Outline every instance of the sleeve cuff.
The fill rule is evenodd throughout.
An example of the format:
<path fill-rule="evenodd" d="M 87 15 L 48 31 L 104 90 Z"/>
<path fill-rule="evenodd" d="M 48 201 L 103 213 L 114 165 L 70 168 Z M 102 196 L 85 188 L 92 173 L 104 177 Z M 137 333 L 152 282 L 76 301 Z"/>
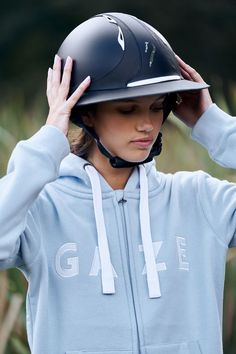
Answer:
<path fill-rule="evenodd" d="M 56 160 L 57 162 L 61 162 L 63 158 L 67 156 L 70 152 L 70 147 L 69 142 L 67 138 L 63 132 L 58 128 L 52 125 L 45 125 L 41 127 L 42 128 L 27 141 L 31 142 L 36 147 L 43 152 L 45 152 L 49 154 L 53 160 Z"/>

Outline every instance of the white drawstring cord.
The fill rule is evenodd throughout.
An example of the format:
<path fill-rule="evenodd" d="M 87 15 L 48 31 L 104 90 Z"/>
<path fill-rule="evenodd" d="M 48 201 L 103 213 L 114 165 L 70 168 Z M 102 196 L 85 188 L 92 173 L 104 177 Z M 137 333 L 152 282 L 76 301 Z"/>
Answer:
<path fill-rule="evenodd" d="M 140 215 L 140 223 L 142 240 L 145 260 L 147 273 L 147 280 L 149 292 L 149 297 L 154 298 L 161 297 L 160 285 L 159 281 L 159 277 L 157 269 L 156 264 L 153 246 L 152 242 L 150 224 L 150 218 L 148 200 L 148 183 L 145 168 L 143 165 L 139 165 L 140 177 L 140 209 L 139 207 Z"/>
<path fill-rule="evenodd" d="M 115 288 L 113 272 L 110 255 L 104 219 L 102 204 L 102 197 L 99 176 L 95 168 L 90 165 L 86 165 L 85 168 L 91 181 L 93 196 L 94 211 L 98 236 L 98 245 L 102 272 L 102 288 L 104 294 L 111 294 L 115 293 Z M 140 215 L 140 220 L 141 234 L 143 246 L 146 267 L 148 288 L 150 298 L 156 298 L 161 297 L 159 278 L 155 258 L 151 235 L 149 210 L 148 199 L 148 183 L 145 169 L 143 165 L 139 165 L 140 177 L 140 205 L 139 209 Z"/>
<path fill-rule="evenodd" d="M 113 271 L 111 262 L 109 249 L 107 237 L 102 206 L 102 198 L 100 182 L 98 173 L 94 167 L 90 165 L 86 165 L 85 168 L 90 180 L 92 186 L 93 198 L 94 210 L 97 230 L 98 236 L 98 246 L 100 258 L 101 265 L 102 287 L 104 294 L 111 294 L 115 293 L 115 289 Z"/>

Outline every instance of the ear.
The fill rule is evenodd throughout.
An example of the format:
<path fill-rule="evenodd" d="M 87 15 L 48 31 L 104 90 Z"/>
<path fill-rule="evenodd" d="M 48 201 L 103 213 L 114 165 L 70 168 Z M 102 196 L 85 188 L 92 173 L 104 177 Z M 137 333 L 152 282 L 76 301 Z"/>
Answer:
<path fill-rule="evenodd" d="M 90 112 L 83 112 L 81 115 L 81 117 L 83 121 L 83 123 L 90 127 L 93 127 L 94 125 L 94 117 L 92 113 Z"/>

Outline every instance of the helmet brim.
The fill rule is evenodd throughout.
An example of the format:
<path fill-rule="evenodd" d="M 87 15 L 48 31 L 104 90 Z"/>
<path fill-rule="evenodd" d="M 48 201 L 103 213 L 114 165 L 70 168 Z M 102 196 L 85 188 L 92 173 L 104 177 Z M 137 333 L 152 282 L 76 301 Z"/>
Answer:
<path fill-rule="evenodd" d="M 205 83 L 199 83 L 188 80 L 180 79 L 182 80 L 176 80 L 159 83 L 139 86 L 133 87 L 128 87 L 120 89 L 100 90 L 87 90 L 79 100 L 76 105 L 77 107 L 96 103 L 116 100 L 120 100 L 139 97 L 164 94 L 176 92 L 192 91 L 196 91 L 204 89 L 209 87 L 209 85 Z"/>

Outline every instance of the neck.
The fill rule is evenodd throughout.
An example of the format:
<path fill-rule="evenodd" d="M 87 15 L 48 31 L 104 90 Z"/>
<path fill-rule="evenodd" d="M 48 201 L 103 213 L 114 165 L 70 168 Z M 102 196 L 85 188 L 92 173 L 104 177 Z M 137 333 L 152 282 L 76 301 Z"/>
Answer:
<path fill-rule="evenodd" d="M 95 145 L 91 151 L 88 157 L 88 160 L 104 178 L 111 187 L 111 188 L 115 190 L 118 189 L 124 189 L 127 182 L 132 172 L 133 168 L 134 167 L 124 168 L 113 168 L 110 163 L 108 158 L 103 155 L 99 150 L 97 146 Z"/>

